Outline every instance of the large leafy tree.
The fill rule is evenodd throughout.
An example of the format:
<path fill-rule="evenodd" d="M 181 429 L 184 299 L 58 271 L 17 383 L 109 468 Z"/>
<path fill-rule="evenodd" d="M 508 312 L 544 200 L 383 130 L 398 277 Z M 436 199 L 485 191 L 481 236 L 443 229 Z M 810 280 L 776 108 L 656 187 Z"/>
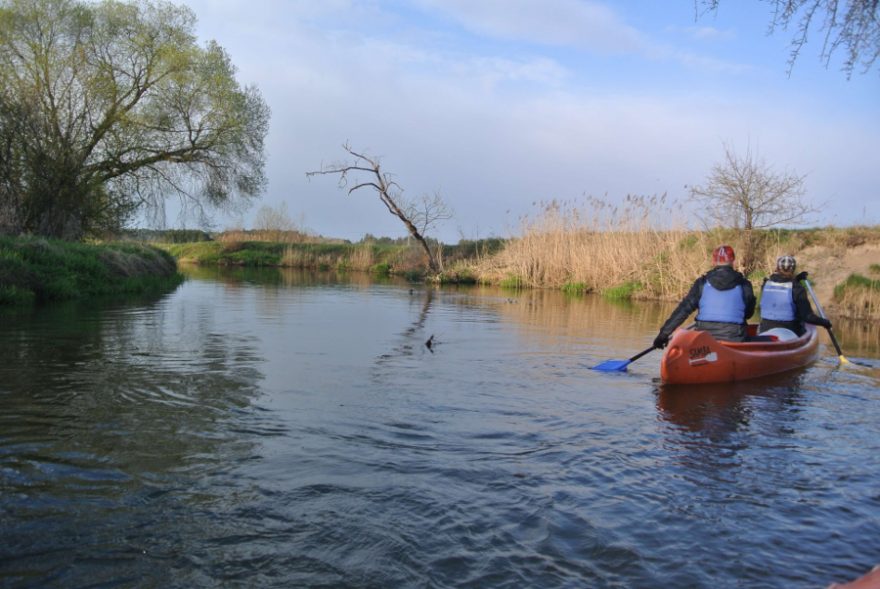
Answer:
<path fill-rule="evenodd" d="M 225 51 L 214 42 L 197 46 L 194 34 L 195 16 L 190 9 L 159 0 L 114 1 L 58 0 L 0 0 L 0 231 L 25 232 L 72 239 L 125 225 L 138 210 L 163 215 L 166 198 L 178 196 L 186 210 L 201 212 L 240 204 L 259 194 L 265 185 L 263 144 L 268 128 L 269 110 L 256 87 L 241 87 L 235 78 L 235 69 Z"/>

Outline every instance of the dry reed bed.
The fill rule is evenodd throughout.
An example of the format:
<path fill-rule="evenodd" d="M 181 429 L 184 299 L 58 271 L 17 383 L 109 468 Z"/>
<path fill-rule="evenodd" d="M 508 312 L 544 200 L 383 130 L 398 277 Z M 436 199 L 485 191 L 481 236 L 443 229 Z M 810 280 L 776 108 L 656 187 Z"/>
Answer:
<path fill-rule="evenodd" d="M 750 276 L 757 293 L 763 277 L 771 273 L 780 254 L 794 254 L 817 245 L 829 251 L 841 253 L 860 244 L 880 241 L 880 228 L 866 227 L 763 231 L 749 235 L 735 229 L 689 230 L 678 213 L 680 206 L 661 197 L 628 196 L 622 207 L 615 207 L 599 199 L 589 198 L 582 203 L 553 201 L 544 204 L 536 216 L 522 218 L 521 237 L 510 240 L 499 254 L 474 262 L 473 271 L 481 282 L 537 287 L 562 288 L 639 299 L 678 300 L 686 293 L 695 278 L 709 270 L 711 250 L 723 243 L 733 246 L 742 260 L 747 247 L 751 247 L 755 262 Z M 849 316 L 876 319 L 880 318 L 880 292 L 876 289 L 854 288 L 835 298 L 841 313 Z"/>
<path fill-rule="evenodd" d="M 510 241 L 499 254 L 478 264 L 475 269 L 481 280 L 491 282 L 516 279 L 526 286 L 560 288 L 567 286 L 588 292 L 599 292 L 629 284 L 632 298 L 657 299 L 672 299 L 682 295 L 697 276 L 707 270 L 707 254 L 716 244 L 712 235 L 676 226 L 673 212 L 664 197 L 642 197 L 628 196 L 623 208 L 615 208 L 600 200 L 588 199 L 585 206 L 555 201 L 546 204 L 536 218 L 523 218 L 522 237 Z"/>

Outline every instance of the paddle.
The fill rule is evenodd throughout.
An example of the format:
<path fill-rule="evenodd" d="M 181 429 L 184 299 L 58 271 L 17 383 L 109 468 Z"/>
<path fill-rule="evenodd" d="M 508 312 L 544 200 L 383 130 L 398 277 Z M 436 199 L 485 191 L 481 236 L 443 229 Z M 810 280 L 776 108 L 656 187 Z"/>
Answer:
<path fill-rule="evenodd" d="M 657 348 L 651 347 L 646 349 L 627 360 L 609 360 L 591 368 L 591 369 L 601 371 L 607 371 L 611 372 L 616 371 L 626 371 L 627 366 L 631 363 L 647 354 Z"/>
<path fill-rule="evenodd" d="M 820 317 L 826 318 L 823 310 L 808 280 L 804 277 L 803 281 L 816 308 Z M 837 352 L 839 359 L 842 364 L 846 364 L 851 363 L 843 354 L 835 336 L 830 326 L 827 331 L 834 346 Z"/>

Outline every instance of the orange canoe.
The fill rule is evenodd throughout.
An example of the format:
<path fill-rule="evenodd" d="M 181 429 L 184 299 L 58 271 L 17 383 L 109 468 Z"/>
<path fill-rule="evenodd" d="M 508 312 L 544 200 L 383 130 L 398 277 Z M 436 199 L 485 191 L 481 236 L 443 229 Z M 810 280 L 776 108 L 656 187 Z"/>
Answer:
<path fill-rule="evenodd" d="M 707 332 L 688 329 L 679 329 L 672 336 L 661 360 L 661 381 L 667 384 L 701 384 L 740 381 L 774 374 L 805 366 L 815 360 L 818 354 L 818 336 L 815 326 L 807 325 L 807 331 L 803 336 L 789 341 L 747 342 L 732 342 L 717 340 Z M 749 325 L 749 335 L 755 335 L 756 325 Z"/>

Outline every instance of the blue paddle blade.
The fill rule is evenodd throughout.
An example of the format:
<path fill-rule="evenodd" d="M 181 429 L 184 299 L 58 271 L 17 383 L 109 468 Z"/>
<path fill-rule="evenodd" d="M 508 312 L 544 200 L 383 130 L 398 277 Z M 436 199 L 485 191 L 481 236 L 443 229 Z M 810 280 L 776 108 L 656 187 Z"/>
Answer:
<path fill-rule="evenodd" d="M 591 368 L 594 370 L 614 372 L 615 371 L 626 371 L 627 366 L 632 362 L 629 360 L 609 360 Z"/>

